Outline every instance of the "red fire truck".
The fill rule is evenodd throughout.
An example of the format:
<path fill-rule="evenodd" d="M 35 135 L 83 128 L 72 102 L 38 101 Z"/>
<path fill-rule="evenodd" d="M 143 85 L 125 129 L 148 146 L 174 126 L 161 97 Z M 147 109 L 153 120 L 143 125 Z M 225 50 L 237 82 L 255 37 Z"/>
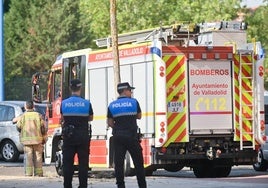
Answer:
<path fill-rule="evenodd" d="M 260 42 L 247 43 L 245 27 L 244 23 L 231 21 L 199 24 L 188 24 L 184 23 L 119 35 L 119 50 L 121 77 L 122 82 L 128 82 L 137 88 L 132 95 L 139 100 L 142 110 L 142 119 L 137 122 L 143 136 L 141 142 L 147 175 L 158 169 L 162 168 L 168 171 L 178 171 L 185 167 L 191 167 L 196 177 L 221 177 L 228 176 L 233 165 L 247 165 L 255 163 L 259 147 L 266 137 L 264 132 L 265 128 L 264 119 L 263 92 L 264 58 Z M 94 119 L 92 123 L 92 132 L 89 167 L 113 167 L 113 146 L 111 130 L 107 126 L 106 121 L 107 105 L 116 98 L 114 85 L 113 60 L 110 37 L 96 40 L 97 45 L 102 49 L 94 50 L 88 49 L 66 52 L 57 58 L 49 73 L 49 83 L 47 95 L 48 105 L 46 117 L 48 121 L 48 139 L 45 149 L 45 162 L 50 163 L 55 160 L 57 172 L 61 174 L 62 160 L 61 152 L 58 146 L 61 141 L 60 106 L 62 99 L 67 98 L 70 94 L 68 87 L 71 79 L 77 78 L 81 80 L 83 84 L 82 96 L 91 101 L 94 109 Z M 133 173 L 134 167 L 128 153 L 125 159 L 126 174 Z"/>

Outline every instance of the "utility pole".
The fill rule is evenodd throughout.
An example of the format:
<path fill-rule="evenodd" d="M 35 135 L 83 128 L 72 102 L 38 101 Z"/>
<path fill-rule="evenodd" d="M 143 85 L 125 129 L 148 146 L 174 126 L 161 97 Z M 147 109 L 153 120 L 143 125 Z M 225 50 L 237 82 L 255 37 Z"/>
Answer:
<path fill-rule="evenodd" d="M 1 0 L 2 5 L 0 7 L 0 17 L 1 15 L 0 24 L 0 101 L 3 101 L 4 99 L 4 33 L 3 18 L 4 12 L 3 14 L 4 4 L 4 0 Z"/>
<path fill-rule="evenodd" d="M 118 42 L 118 35 L 117 28 L 116 5 L 116 0 L 110 0 L 110 22 L 111 30 L 112 48 L 113 60 L 114 76 L 115 96 L 117 96 L 117 89 L 116 91 L 117 84 L 121 82 L 120 73 L 120 63 L 119 59 Z"/>

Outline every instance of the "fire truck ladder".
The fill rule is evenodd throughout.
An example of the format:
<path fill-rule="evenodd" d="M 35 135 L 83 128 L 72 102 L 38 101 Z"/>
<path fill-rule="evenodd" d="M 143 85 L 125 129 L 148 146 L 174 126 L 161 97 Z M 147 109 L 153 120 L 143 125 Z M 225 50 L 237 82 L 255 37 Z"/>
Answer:
<path fill-rule="evenodd" d="M 151 41 L 154 39 L 162 39 L 166 44 L 170 41 L 186 41 L 187 44 L 190 40 L 197 40 L 200 31 L 200 27 L 195 24 L 187 23 L 188 24 L 182 23 L 179 24 L 175 24 L 170 26 L 162 26 L 158 28 L 143 30 L 118 35 L 118 45 L 125 44 L 138 43 L 140 42 Z M 104 38 L 96 39 L 95 41 L 97 46 L 100 47 L 111 47 L 112 41 L 111 37 L 106 37 L 108 38 Z"/>
<path fill-rule="evenodd" d="M 194 41 L 197 45 L 198 41 L 198 37 L 201 33 L 210 31 L 215 30 L 246 30 L 246 24 L 242 22 L 234 21 L 231 22 L 223 21 L 221 22 L 216 22 L 197 24 L 186 22 L 179 22 L 175 24 L 168 26 L 161 26 L 157 28 L 150 29 L 137 31 L 118 35 L 118 45 L 136 43 L 148 41 L 152 41 L 154 39 L 159 39 L 163 40 L 166 44 L 180 41 L 181 45 L 188 46 L 190 40 Z M 105 38 L 101 38 L 95 40 L 97 47 L 105 47 L 109 48 L 112 44 L 112 37 L 107 37 Z"/>
<path fill-rule="evenodd" d="M 239 89 L 240 106 L 239 119 L 240 142 L 240 150 L 247 149 L 245 148 L 250 148 L 255 149 L 255 132 L 254 128 L 255 114 L 255 105 L 254 92 L 255 74 L 255 70 L 254 72 L 255 67 L 253 63 L 253 52 L 250 53 L 252 57 L 252 61 L 250 62 L 244 62 L 243 59 L 244 56 L 248 56 L 250 51 L 239 51 L 240 64 Z M 249 144 L 245 145 L 244 139 L 244 135 L 250 135 L 252 139 L 250 146 Z M 251 98 L 251 100 L 245 100 L 243 99 L 247 96 Z M 247 127 L 248 124 L 250 124 L 250 127 Z M 245 75 L 247 71 L 250 71 Z M 247 101 L 249 102 L 244 102 Z"/>

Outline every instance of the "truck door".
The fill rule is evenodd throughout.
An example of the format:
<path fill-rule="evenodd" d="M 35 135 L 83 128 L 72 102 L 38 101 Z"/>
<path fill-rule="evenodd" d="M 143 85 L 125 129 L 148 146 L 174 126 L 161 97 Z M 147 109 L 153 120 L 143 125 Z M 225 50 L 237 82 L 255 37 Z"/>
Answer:
<path fill-rule="evenodd" d="M 231 134 L 234 128 L 233 124 L 233 108 L 232 103 L 233 99 L 232 72 L 232 62 L 227 60 L 209 60 L 203 61 L 197 60 L 193 60 L 189 62 L 188 72 L 189 76 L 189 109 L 190 131 L 193 134 Z"/>
<path fill-rule="evenodd" d="M 78 56 L 76 57 L 72 57 L 64 58 L 62 61 L 62 69 L 58 69 L 51 71 L 50 76 L 50 82 L 49 99 L 50 103 L 49 108 L 49 115 L 50 123 L 55 124 L 59 124 L 61 116 L 60 111 L 61 101 L 66 98 L 70 97 L 69 85 L 70 81 L 75 78 L 80 79 L 83 84 L 82 91 L 81 95 L 84 96 L 85 76 L 85 63 L 86 65 L 85 59 L 87 59 L 83 56 Z"/>
<path fill-rule="evenodd" d="M 61 93 L 62 93 L 61 83 L 61 79 L 62 71 L 60 70 L 54 70 L 56 71 L 51 71 L 50 76 L 50 81 L 49 88 L 50 86 L 49 95 L 48 93 L 50 103 L 49 108 L 49 114 L 48 118 L 49 118 L 51 124 L 59 124 L 61 118 L 60 109 L 61 101 L 62 97 Z"/>
<path fill-rule="evenodd" d="M 64 58 L 63 61 L 63 71 L 62 80 L 63 78 L 62 87 L 62 99 L 68 98 L 71 94 L 69 88 L 70 81 L 73 79 L 80 79 L 82 83 L 82 89 L 81 96 L 84 97 L 85 97 L 85 73 L 86 59 L 86 55 L 81 55 L 83 56 L 79 56 Z"/>

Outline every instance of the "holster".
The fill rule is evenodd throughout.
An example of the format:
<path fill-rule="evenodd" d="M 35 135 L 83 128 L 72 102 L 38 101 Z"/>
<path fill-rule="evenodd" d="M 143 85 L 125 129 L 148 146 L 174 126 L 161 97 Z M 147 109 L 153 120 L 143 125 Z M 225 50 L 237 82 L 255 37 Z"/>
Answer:
<path fill-rule="evenodd" d="M 141 142 L 141 140 L 143 136 L 143 135 L 140 130 L 140 128 L 138 128 L 137 131 L 129 130 L 117 130 L 113 129 L 113 135 L 116 136 L 123 136 L 137 139 L 138 140 Z"/>
<path fill-rule="evenodd" d="M 88 132 L 90 141 L 92 136 L 92 131 L 91 124 L 88 125 Z"/>
<path fill-rule="evenodd" d="M 67 138 L 71 137 L 73 134 L 74 136 L 75 126 L 73 125 L 66 125 L 62 127 L 62 135 Z"/>
<path fill-rule="evenodd" d="M 137 133 L 137 137 L 139 141 L 140 143 L 143 137 L 143 133 L 142 135 L 141 131 L 139 127 Z"/>

